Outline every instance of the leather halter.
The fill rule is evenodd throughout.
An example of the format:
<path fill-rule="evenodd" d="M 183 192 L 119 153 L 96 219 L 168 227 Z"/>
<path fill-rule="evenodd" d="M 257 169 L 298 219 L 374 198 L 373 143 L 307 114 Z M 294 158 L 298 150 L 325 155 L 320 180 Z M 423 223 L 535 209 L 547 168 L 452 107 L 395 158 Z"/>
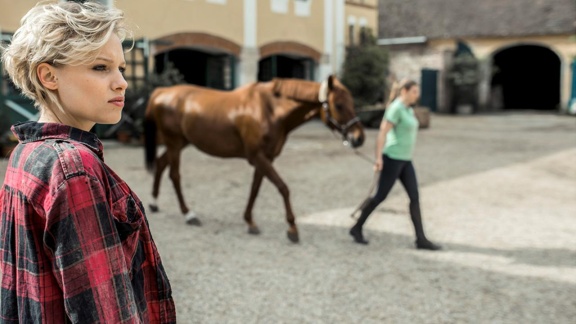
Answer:
<path fill-rule="evenodd" d="M 322 104 L 322 108 L 325 114 L 326 118 L 326 126 L 332 126 L 341 133 L 343 141 L 347 142 L 346 136 L 350 128 L 356 123 L 360 122 L 360 118 L 357 116 L 353 118 L 344 124 L 340 124 L 337 120 L 332 117 L 328 101 L 328 97 L 329 91 L 328 87 L 328 83 L 326 80 L 321 83 L 318 99 Z"/>
<path fill-rule="evenodd" d="M 327 101 L 326 101 L 322 103 L 322 108 L 325 114 L 326 118 L 326 123 L 328 127 L 330 124 L 339 131 L 343 137 L 343 140 L 346 140 L 346 136 L 348 132 L 349 129 L 355 124 L 359 122 L 360 122 L 360 118 L 357 116 L 349 120 L 346 124 L 342 124 L 338 123 L 338 121 L 333 118 L 330 112 L 329 105 Z"/>

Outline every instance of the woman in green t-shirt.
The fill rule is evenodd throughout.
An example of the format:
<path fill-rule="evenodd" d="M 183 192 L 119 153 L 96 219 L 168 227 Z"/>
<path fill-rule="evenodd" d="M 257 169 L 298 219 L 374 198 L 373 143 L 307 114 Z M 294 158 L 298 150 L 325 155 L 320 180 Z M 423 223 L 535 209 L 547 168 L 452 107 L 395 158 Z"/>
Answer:
<path fill-rule="evenodd" d="M 351 228 L 350 233 L 356 243 L 368 244 L 362 233 L 362 226 L 373 211 L 388 195 L 397 179 L 401 181 L 410 199 L 410 213 L 416 235 L 416 245 L 417 249 L 437 250 L 442 248 L 427 239 L 424 233 L 421 217 L 418 187 L 415 171 L 411 161 L 416 140 L 419 123 L 415 116 L 412 106 L 417 102 L 420 92 L 418 84 L 413 81 L 405 81 L 400 85 L 398 97 L 387 107 L 379 132 L 376 144 L 376 154 L 375 169 L 381 171 L 377 193 L 364 203 L 361 214 L 356 224 Z"/>

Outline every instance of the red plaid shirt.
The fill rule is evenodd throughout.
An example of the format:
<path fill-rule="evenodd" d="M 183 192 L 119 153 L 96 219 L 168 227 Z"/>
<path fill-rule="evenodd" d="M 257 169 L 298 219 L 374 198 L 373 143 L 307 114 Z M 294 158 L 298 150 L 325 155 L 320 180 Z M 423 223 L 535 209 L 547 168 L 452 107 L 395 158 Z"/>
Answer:
<path fill-rule="evenodd" d="M 174 323 L 176 319 L 175 308 L 171 294 L 171 288 L 149 229 L 141 201 L 130 189 L 103 161 L 102 144 L 94 134 L 63 125 L 29 122 L 13 126 L 12 130 L 20 141 L 9 161 L 4 184 L 0 193 L 0 323 Z"/>

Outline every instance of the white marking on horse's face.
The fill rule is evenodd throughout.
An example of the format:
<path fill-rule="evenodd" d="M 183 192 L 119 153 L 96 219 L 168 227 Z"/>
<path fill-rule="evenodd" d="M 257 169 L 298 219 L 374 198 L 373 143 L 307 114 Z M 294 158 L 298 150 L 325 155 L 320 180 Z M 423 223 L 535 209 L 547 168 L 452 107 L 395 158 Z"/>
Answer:
<path fill-rule="evenodd" d="M 327 101 L 328 97 L 328 84 L 327 80 L 323 80 L 325 81 L 322 81 L 318 95 L 318 98 L 319 102 L 323 102 Z"/>

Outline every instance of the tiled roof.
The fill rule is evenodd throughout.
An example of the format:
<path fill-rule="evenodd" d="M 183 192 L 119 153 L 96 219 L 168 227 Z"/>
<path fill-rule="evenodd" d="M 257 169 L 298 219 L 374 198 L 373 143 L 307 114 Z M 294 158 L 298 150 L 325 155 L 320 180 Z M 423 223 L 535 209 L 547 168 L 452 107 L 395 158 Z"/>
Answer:
<path fill-rule="evenodd" d="M 386 38 L 420 36 L 426 36 L 430 38 L 442 38 L 488 36 L 512 36 L 545 35 L 576 33 L 576 0 L 379 0 L 379 38 Z"/>

